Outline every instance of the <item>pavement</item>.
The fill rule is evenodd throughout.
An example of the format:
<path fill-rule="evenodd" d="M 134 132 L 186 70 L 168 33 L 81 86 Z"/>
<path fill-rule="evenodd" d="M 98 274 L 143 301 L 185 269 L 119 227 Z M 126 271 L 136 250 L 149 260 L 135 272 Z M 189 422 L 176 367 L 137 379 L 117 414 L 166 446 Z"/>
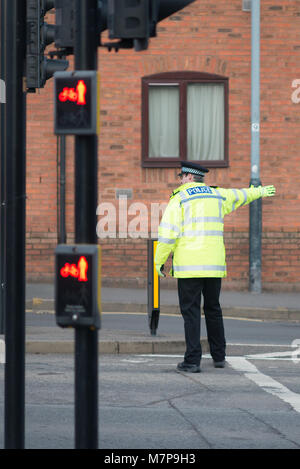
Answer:
<path fill-rule="evenodd" d="M 155 353 L 183 353 L 185 349 L 182 322 L 179 328 L 169 331 L 167 323 L 164 331 L 159 327 L 156 335 L 152 337 L 148 326 L 147 303 L 147 289 L 133 288 L 118 288 L 102 287 L 101 293 L 102 305 L 102 326 L 99 332 L 99 352 L 108 354 Z M 26 353 L 74 353 L 74 329 L 61 329 L 56 325 L 54 311 L 54 286 L 50 284 L 39 284 L 35 283 L 26 285 Z M 259 294 L 249 292 L 221 291 L 221 303 L 224 317 L 257 319 L 261 320 L 300 321 L 300 292 L 264 292 Z M 180 317 L 178 302 L 177 289 L 167 290 L 161 288 L 160 297 L 160 315 L 166 317 L 170 322 L 172 317 Z M 202 337 L 201 342 L 204 354 L 209 351 L 206 337 Z M 120 326 L 120 314 L 126 314 L 126 328 Z M 144 315 L 144 321 L 139 322 L 140 326 L 136 324 L 137 315 Z M 110 321 L 105 320 L 108 316 Z"/>

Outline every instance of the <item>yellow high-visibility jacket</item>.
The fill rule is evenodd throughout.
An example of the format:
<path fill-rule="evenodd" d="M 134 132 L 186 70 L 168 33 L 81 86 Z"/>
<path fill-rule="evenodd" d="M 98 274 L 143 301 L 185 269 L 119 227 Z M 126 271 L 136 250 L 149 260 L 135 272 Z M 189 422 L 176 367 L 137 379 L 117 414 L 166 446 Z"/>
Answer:
<path fill-rule="evenodd" d="M 223 237 L 224 225 L 224 216 L 244 205 L 248 204 L 262 196 L 262 187 L 239 189 L 214 188 L 201 183 L 192 182 L 181 185 L 171 196 L 170 201 L 163 215 L 158 232 L 158 242 L 154 262 L 160 266 L 165 263 L 170 253 L 173 252 L 173 264 L 170 274 L 177 278 L 206 277 L 226 277 L 226 268 L 225 249 Z"/>

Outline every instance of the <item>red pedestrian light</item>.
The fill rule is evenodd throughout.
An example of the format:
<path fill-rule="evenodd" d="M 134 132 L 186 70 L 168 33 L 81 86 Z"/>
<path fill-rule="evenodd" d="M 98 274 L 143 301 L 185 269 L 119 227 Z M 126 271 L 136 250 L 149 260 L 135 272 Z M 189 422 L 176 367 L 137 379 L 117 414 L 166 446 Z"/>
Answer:
<path fill-rule="evenodd" d="M 76 245 L 58 245 L 56 249 L 55 262 L 55 300 L 56 320 L 58 325 L 62 327 L 100 327 L 100 317 L 101 261 L 100 246 L 96 245 L 89 245 L 80 244 Z"/>
<path fill-rule="evenodd" d="M 75 264 L 65 263 L 64 267 L 61 268 L 60 273 L 62 277 L 66 278 L 69 276 L 73 277 L 78 279 L 79 282 L 87 282 L 88 278 L 87 279 L 88 263 L 88 262 L 86 258 L 87 257 L 81 256 L 79 260 L 77 265 Z"/>
<path fill-rule="evenodd" d="M 58 98 L 60 102 L 64 102 L 68 101 L 68 100 L 77 104 L 78 105 L 86 105 L 86 96 L 87 88 L 85 82 L 82 80 L 80 80 L 77 85 L 76 88 L 72 88 L 64 87 L 62 91 L 59 94 Z"/>
<path fill-rule="evenodd" d="M 77 90 L 77 104 L 80 105 L 85 105 L 86 103 L 86 94 L 87 88 L 85 82 L 82 80 L 81 79 L 78 83 L 76 90 Z"/>
<path fill-rule="evenodd" d="M 73 72 L 59 72 L 55 74 L 54 99 L 55 108 L 54 115 L 55 133 L 58 135 L 97 135 L 99 132 L 99 79 L 98 72 L 94 71 L 75 71 Z"/>

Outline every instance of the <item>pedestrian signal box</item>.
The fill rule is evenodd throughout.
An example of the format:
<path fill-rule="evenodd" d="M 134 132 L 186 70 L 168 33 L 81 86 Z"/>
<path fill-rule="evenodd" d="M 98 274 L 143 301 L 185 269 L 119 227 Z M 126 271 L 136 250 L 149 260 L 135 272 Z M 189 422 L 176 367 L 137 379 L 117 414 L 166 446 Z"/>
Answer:
<path fill-rule="evenodd" d="M 101 282 L 101 259 L 100 246 L 94 245 L 58 245 L 55 252 L 55 301 L 56 321 L 58 326 L 65 327 L 81 327 L 100 328 L 100 304 Z"/>
<path fill-rule="evenodd" d="M 60 135 L 94 135 L 99 133 L 99 85 L 98 72 L 94 71 L 75 71 L 73 72 L 58 72 L 54 74 L 54 118 L 55 134 Z"/>

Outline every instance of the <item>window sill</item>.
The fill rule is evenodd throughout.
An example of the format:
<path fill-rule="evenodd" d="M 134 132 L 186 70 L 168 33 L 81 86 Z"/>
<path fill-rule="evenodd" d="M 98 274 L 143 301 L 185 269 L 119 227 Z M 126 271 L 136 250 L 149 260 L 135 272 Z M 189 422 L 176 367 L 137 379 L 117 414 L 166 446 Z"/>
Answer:
<path fill-rule="evenodd" d="M 180 168 L 180 162 L 184 160 L 179 160 L 177 159 L 176 161 L 172 160 L 164 161 L 160 159 L 150 160 L 146 160 L 142 161 L 142 167 L 145 168 Z M 229 165 L 228 161 L 203 161 L 193 160 L 192 162 L 208 168 L 225 168 L 229 167 Z"/>

